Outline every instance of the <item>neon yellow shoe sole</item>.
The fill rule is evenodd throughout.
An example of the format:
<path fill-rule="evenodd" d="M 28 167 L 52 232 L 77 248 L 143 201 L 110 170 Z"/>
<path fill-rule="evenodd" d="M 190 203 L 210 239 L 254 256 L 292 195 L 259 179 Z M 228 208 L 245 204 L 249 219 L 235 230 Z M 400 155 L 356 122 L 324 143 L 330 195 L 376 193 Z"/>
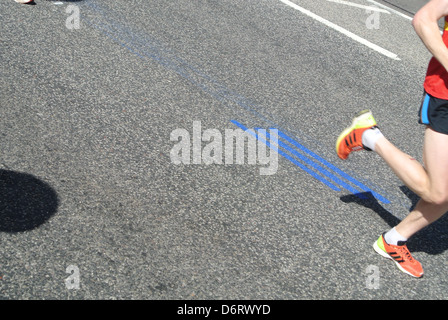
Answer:
<path fill-rule="evenodd" d="M 377 126 L 377 124 L 370 110 L 364 110 L 359 113 L 356 116 L 353 120 L 351 126 L 345 129 L 339 136 L 336 142 L 336 150 L 337 154 L 340 158 L 344 160 L 348 158 L 349 154 L 354 151 L 364 150 L 371 150 L 362 145 L 362 135 L 365 130 L 373 128 Z"/>

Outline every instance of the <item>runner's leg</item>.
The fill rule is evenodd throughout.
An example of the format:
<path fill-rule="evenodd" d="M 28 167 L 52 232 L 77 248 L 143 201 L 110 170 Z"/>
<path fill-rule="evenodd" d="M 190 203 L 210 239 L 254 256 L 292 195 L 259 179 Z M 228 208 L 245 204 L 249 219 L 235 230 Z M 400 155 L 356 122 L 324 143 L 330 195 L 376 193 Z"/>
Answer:
<path fill-rule="evenodd" d="M 404 237 L 409 238 L 418 231 L 435 221 L 448 211 L 448 135 L 439 133 L 428 127 L 425 132 L 424 157 L 424 161 L 426 169 L 414 159 L 397 148 L 385 138 L 378 139 L 374 150 L 380 155 L 403 182 L 421 198 L 415 208 L 395 229 Z"/>
<path fill-rule="evenodd" d="M 399 149 L 386 138 L 382 136 L 376 143 L 375 150 L 386 162 L 394 172 L 405 184 L 409 188 L 422 198 L 428 197 L 429 189 L 429 184 L 430 184 L 428 175 L 424 167 L 412 157 Z"/>
<path fill-rule="evenodd" d="M 428 127 L 425 133 L 424 160 L 428 180 L 424 196 L 418 203 L 415 208 L 396 228 L 400 234 L 408 238 L 417 232 L 435 221 L 445 214 L 448 210 L 448 135 L 437 132 Z"/>

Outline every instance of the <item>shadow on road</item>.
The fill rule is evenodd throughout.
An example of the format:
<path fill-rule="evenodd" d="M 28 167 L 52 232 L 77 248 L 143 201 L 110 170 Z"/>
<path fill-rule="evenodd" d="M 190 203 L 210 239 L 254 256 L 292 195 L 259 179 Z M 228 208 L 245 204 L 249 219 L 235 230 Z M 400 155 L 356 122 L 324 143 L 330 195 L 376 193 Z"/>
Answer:
<path fill-rule="evenodd" d="M 48 1 L 57 2 L 55 1 L 62 2 L 80 2 L 85 0 L 46 0 Z M 35 5 L 37 4 L 33 1 L 30 2 L 25 4 L 28 5 Z"/>
<path fill-rule="evenodd" d="M 448 214 L 444 214 L 446 215 L 431 225 L 425 228 L 413 236 L 408 242 L 408 248 L 412 251 L 420 251 L 434 255 L 442 253 L 448 249 Z M 397 225 L 401 220 L 396 217 L 381 206 L 371 192 L 363 192 L 365 193 L 347 195 L 340 197 L 341 201 L 348 203 L 354 202 L 372 210 L 378 214 L 391 228 Z M 401 186 L 400 188 L 403 193 L 411 200 L 412 204 L 410 211 L 412 211 L 420 198 L 405 186 Z"/>
<path fill-rule="evenodd" d="M 29 174 L 0 169 L 0 232 L 6 232 L 10 233 L 21 232 L 35 229 L 50 219 L 57 211 L 59 203 L 57 193 L 48 184 Z"/>

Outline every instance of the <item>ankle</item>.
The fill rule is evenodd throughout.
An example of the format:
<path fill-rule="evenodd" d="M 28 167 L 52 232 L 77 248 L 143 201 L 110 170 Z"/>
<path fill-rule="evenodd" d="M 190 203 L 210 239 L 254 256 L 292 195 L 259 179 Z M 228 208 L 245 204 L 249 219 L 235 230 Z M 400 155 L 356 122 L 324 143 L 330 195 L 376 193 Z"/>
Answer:
<path fill-rule="evenodd" d="M 397 231 L 397 230 L 394 226 L 394 228 L 388 231 L 384 236 L 385 241 L 389 244 L 392 245 L 398 245 L 399 242 L 405 242 L 409 239 L 406 237 L 405 237 Z"/>
<path fill-rule="evenodd" d="M 362 142 L 364 146 L 372 150 L 372 151 L 376 151 L 378 141 L 382 138 L 385 138 L 379 129 L 380 128 L 370 128 L 372 129 L 365 130 L 362 136 Z"/>

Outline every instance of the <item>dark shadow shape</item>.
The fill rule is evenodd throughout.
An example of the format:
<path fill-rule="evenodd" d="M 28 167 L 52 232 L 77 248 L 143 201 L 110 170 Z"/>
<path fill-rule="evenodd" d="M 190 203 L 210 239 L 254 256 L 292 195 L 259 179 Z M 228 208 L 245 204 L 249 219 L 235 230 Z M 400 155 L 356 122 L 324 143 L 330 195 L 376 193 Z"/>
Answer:
<path fill-rule="evenodd" d="M 48 184 L 29 174 L 0 169 L 0 232 L 16 233 L 35 229 L 50 219 L 57 211 L 59 203 L 57 193 Z"/>
<path fill-rule="evenodd" d="M 362 193 L 352 194 L 339 197 L 345 203 L 355 203 L 365 207 L 372 210 L 378 214 L 391 228 L 397 225 L 401 221 L 399 219 L 386 210 L 380 205 L 378 201 L 371 192 L 364 192 Z"/>
<path fill-rule="evenodd" d="M 448 249 L 448 215 L 446 214 L 435 222 L 414 235 L 408 242 L 408 246 L 411 251 L 421 251 L 433 255 L 441 254 Z M 396 226 L 401 220 L 396 217 L 379 204 L 378 200 L 373 196 L 371 192 L 363 192 L 365 193 L 352 194 L 339 197 L 345 203 L 355 203 L 363 206 L 376 212 L 391 228 Z M 412 205 L 409 211 L 412 211 L 420 198 L 405 186 L 401 186 L 400 189 L 411 201 Z"/>
<path fill-rule="evenodd" d="M 408 197 L 411 202 L 412 203 L 409 211 L 412 211 L 415 207 L 417 203 L 420 199 L 419 196 L 418 196 L 406 186 L 400 186 L 399 189 Z"/>
<path fill-rule="evenodd" d="M 58 1 L 63 2 L 80 2 L 85 0 L 46 0 L 49 1 L 54 2 Z M 32 1 L 28 3 L 25 3 L 25 5 L 36 5 L 35 1 Z"/>

